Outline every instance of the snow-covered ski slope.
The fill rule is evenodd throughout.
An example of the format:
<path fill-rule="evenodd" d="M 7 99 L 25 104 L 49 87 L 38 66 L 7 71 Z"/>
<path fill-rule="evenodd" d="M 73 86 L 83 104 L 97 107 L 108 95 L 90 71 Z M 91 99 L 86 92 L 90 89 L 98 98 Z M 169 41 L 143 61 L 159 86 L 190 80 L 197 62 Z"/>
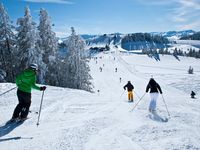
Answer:
<path fill-rule="evenodd" d="M 95 93 L 91 93 L 79 90 L 55 87 L 48 86 L 45 92 L 40 123 L 38 127 L 36 126 L 38 114 L 36 113 L 39 108 L 42 92 L 34 90 L 32 96 L 32 104 L 30 110 L 29 119 L 19 126 L 12 126 L 8 127 L 4 126 L 5 122 L 10 118 L 17 103 L 16 90 L 10 92 L 0 97 L 0 150 L 187 150 L 200 150 L 200 97 L 198 94 L 196 99 L 191 99 L 190 96 L 191 89 L 198 93 L 200 92 L 200 60 L 192 58 L 180 57 L 180 62 L 172 56 L 161 56 L 161 61 L 157 61 L 144 55 L 139 55 L 133 54 L 129 55 L 121 54 L 115 50 L 111 53 L 104 54 L 102 53 L 97 55 L 97 60 L 91 59 L 90 63 L 94 86 Z M 171 117 L 168 122 L 161 122 L 155 119 L 150 119 L 148 111 L 148 107 L 150 99 L 149 94 L 145 95 L 136 108 L 132 110 L 135 105 L 141 96 L 145 93 L 145 88 L 152 74 L 155 79 L 160 85 L 163 91 L 163 96 L 167 104 Z M 123 87 L 128 81 L 131 81 L 135 88 L 134 103 L 127 103 L 127 92 L 123 91 Z M 159 116 L 163 118 L 168 117 L 166 109 L 161 96 L 159 96 L 157 107 L 157 112 Z M 0 83 L 0 93 L 10 89 L 16 85 L 5 83 Z M 194 68 L 194 74 L 190 75 L 186 73 L 190 65 Z M 100 72 L 99 67 L 104 69 Z M 117 67 L 117 72 L 114 71 Z M 121 84 L 119 79 L 121 77 Z"/>

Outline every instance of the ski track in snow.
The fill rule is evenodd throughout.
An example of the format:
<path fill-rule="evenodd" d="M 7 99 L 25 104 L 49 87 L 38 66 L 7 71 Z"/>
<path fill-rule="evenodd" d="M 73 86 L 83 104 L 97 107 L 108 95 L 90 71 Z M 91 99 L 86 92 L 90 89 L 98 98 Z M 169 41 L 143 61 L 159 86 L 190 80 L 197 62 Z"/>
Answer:
<path fill-rule="evenodd" d="M 45 150 L 135 150 L 196 150 L 200 150 L 200 115 L 199 111 L 200 105 L 200 99 L 190 99 L 189 95 L 191 89 L 195 89 L 197 93 L 200 89 L 199 87 L 200 81 L 200 71 L 197 67 L 200 61 L 192 58 L 180 58 L 180 62 L 169 56 L 161 56 L 161 62 L 157 62 L 149 57 L 138 55 L 123 55 L 116 51 L 114 53 L 102 54 L 97 55 L 98 59 L 98 64 L 92 58 L 90 62 L 91 72 L 93 79 L 95 93 L 91 93 L 79 90 L 49 86 L 45 92 L 44 99 L 40 121 L 40 126 L 36 126 L 38 114 L 34 113 L 38 111 L 42 93 L 38 91 L 33 91 L 32 98 L 31 113 L 29 113 L 30 119 L 26 120 L 23 124 L 15 128 L 2 130 L 6 121 L 10 118 L 17 103 L 16 90 L 2 96 L 0 103 L 0 150 L 36 150 L 40 149 Z M 145 92 L 146 85 L 152 73 L 163 90 L 163 95 L 167 103 L 171 117 L 169 118 L 168 122 L 162 122 L 149 118 L 148 108 L 150 96 L 147 93 L 134 110 L 132 109 L 139 99 Z M 127 103 L 127 92 L 123 90 L 123 87 L 129 79 L 135 86 L 134 103 Z M 160 95 L 157 103 L 158 107 L 157 112 L 160 117 L 164 118 L 168 117 L 164 103 Z M 14 84 L 4 83 L 0 85 L 0 93 L 14 87 Z M 187 75 L 188 64 L 192 65 L 197 72 L 192 75 Z M 115 73 L 115 67 L 119 69 Z M 100 72 L 99 67 L 104 69 Z M 122 82 L 118 81 L 121 76 Z M 101 91 L 98 94 L 97 90 Z"/>

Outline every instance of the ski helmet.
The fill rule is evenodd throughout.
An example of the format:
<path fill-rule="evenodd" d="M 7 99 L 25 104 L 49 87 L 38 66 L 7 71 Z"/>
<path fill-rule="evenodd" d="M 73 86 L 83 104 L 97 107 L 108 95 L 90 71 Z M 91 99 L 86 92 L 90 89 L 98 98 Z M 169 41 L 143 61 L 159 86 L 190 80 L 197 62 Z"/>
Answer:
<path fill-rule="evenodd" d="M 29 68 L 30 68 L 37 71 L 38 69 L 38 65 L 34 63 L 30 64 Z"/>

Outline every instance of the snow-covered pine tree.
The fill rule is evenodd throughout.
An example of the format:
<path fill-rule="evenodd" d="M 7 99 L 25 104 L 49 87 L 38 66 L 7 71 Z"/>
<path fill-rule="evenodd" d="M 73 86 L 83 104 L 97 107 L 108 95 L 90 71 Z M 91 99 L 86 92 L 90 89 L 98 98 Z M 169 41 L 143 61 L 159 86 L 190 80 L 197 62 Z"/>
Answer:
<path fill-rule="evenodd" d="M 56 35 L 52 30 L 50 18 L 48 15 L 47 11 L 43 9 L 41 9 L 40 12 L 40 22 L 38 27 L 40 39 L 39 44 L 40 49 L 42 50 L 43 54 L 42 58 L 47 67 L 45 74 L 45 82 L 46 84 L 55 85 L 59 85 L 58 81 L 57 80 L 57 61 L 56 59 L 58 43 L 57 42 Z"/>
<path fill-rule="evenodd" d="M 18 56 L 17 54 L 19 61 L 17 62 L 20 62 L 18 67 L 19 69 L 19 71 L 21 71 L 29 66 L 29 64 L 34 63 L 40 64 L 41 62 L 41 54 L 37 48 L 36 43 L 38 39 L 36 27 L 36 23 L 32 21 L 30 10 L 28 7 L 25 7 L 25 14 L 23 18 L 19 18 L 17 21 L 17 26 L 18 24 L 17 31 L 18 31 L 17 36 L 17 42 Z"/>
<path fill-rule="evenodd" d="M 68 87 L 68 81 L 67 83 L 68 75 L 67 71 L 68 69 L 66 56 L 61 56 L 63 57 L 59 57 L 58 56 L 56 69 L 57 73 L 56 71 L 57 75 L 57 80 L 56 78 L 57 82 L 57 86 L 66 87 Z"/>
<path fill-rule="evenodd" d="M 3 5 L 4 4 L 0 4 L 0 66 L 1 72 L 5 72 L 2 74 L 2 78 L 5 77 L 4 81 L 13 82 L 14 80 L 15 73 L 14 72 L 15 69 L 14 68 L 15 66 L 13 62 L 14 62 L 14 57 L 15 43 L 16 41 L 15 36 L 12 29 L 13 29 L 13 26 L 12 26 L 8 15 Z"/>
<path fill-rule="evenodd" d="M 18 61 L 18 71 L 21 71 L 26 68 L 32 63 L 37 63 L 39 66 L 40 70 L 43 70 L 40 68 L 45 68 L 45 66 L 42 60 L 42 53 L 39 48 L 38 43 L 39 36 L 37 30 L 36 23 L 32 21 L 30 10 L 27 6 L 25 9 L 25 14 L 23 18 L 19 18 L 17 21 L 17 25 L 20 25 L 17 27 L 18 35 L 17 33 L 17 37 Z M 39 82 L 42 83 L 43 79 L 43 75 L 40 71 L 39 76 Z"/>
<path fill-rule="evenodd" d="M 72 33 L 68 40 L 67 41 L 66 46 L 67 44 L 68 54 L 67 53 L 68 69 L 67 70 L 68 76 L 67 75 L 68 86 L 71 88 L 81 89 L 89 91 L 92 91 L 92 85 L 90 81 L 91 79 L 91 77 L 89 73 L 90 69 L 87 63 L 88 63 L 88 61 L 85 52 L 85 43 L 81 37 L 77 35 L 76 34 L 74 28 L 72 27 L 71 29 Z"/>

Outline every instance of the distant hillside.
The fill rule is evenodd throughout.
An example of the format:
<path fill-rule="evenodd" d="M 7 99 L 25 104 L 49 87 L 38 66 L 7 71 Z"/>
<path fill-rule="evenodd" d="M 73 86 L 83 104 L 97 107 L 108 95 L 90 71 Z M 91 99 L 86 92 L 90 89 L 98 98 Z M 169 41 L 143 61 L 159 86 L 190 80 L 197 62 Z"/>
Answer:
<path fill-rule="evenodd" d="M 194 33 L 193 35 L 189 35 L 179 38 L 182 40 L 200 40 L 200 32 L 196 32 L 198 33 Z"/>
<path fill-rule="evenodd" d="M 194 30 L 184 30 L 182 31 L 175 31 L 161 32 L 151 32 L 151 34 L 156 35 L 162 35 L 162 36 L 167 38 L 171 40 L 177 40 L 183 37 L 192 35 L 197 32 L 193 31 Z"/>
<path fill-rule="evenodd" d="M 103 46 L 112 44 L 113 45 L 120 45 L 123 49 L 128 50 L 148 49 L 154 49 L 161 48 L 165 48 L 169 42 L 170 41 L 166 38 L 160 35 L 153 35 L 149 33 L 135 33 L 131 34 L 123 35 L 119 33 L 114 33 L 116 34 L 108 34 L 93 36 L 90 37 L 92 38 L 88 38 L 89 36 L 81 36 L 84 38 L 88 46 L 93 47 Z M 85 38 L 83 37 L 87 37 L 87 38 Z"/>
<path fill-rule="evenodd" d="M 196 33 L 195 31 L 191 30 L 185 30 L 181 31 L 176 31 L 160 32 L 150 32 L 151 35 L 157 35 L 162 36 L 169 39 L 173 39 L 175 40 L 179 39 L 183 37 L 190 36 Z M 82 38 L 88 41 L 92 41 L 94 40 L 96 42 L 102 42 L 101 40 L 97 40 L 98 38 L 102 38 L 103 35 L 105 37 L 106 36 L 110 38 L 113 38 L 114 36 L 118 37 L 122 37 L 127 35 L 129 34 L 114 33 L 113 34 L 109 34 L 97 35 L 93 35 L 85 34 L 81 35 Z M 136 34 L 134 33 L 129 33 L 132 34 Z"/>
<path fill-rule="evenodd" d="M 146 50 L 155 49 L 159 49 L 166 48 L 168 43 L 169 43 L 169 40 L 161 35 L 153 35 L 149 33 L 135 33 L 133 34 L 129 34 L 123 37 L 121 42 L 121 46 L 123 49 L 130 50 L 137 50 L 141 49 Z"/>
<path fill-rule="evenodd" d="M 82 37 L 82 38 L 86 40 L 89 39 L 91 39 L 97 36 L 98 35 L 94 35 L 84 34 L 80 36 Z"/>
<path fill-rule="evenodd" d="M 141 50 L 160 49 L 172 47 L 177 46 L 173 45 L 178 41 L 184 37 L 188 39 L 195 37 L 194 39 L 199 36 L 200 33 L 192 30 L 186 30 L 182 31 L 175 31 L 161 32 L 141 33 L 122 34 L 120 33 L 107 34 L 97 35 L 92 35 L 86 34 L 80 35 L 85 41 L 87 46 L 92 49 L 105 49 L 106 46 L 113 45 L 118 47 L 122 47 L 125 50 L 132 51 Z M 198 42 L 191 44 L 191 42 L 188 43 L 189 39 L 184 41 L 185 47 L 192 48 L 191 46 L 193 46 L 199 48 L 199 46 Z M 60 41 L 65 41 L 68 39 L 66 38 L 61 38 L 63 39 L 59 39 L 60 43 L 60 47 L 62 47 L 61 43 L 63 43 Z"/>
<path fill-rule="evenodd" d="M 115 46 L 115 44 L 119 44 L 122 37 L 121 38 L 122 34 L 116 33 L 114 34 L 110 34 L 96 35 L 97 36 L 91 35 L 92 36 L 88 35 L 81 35 L 83 39 L 84 38 L 85 40 L 87 45 L 90 46 L 95 45 L 99 45 L 104 44 L 102 45 L 107 45 L 111 44 L 111 41 Z M 89 38 L 90 37 L 92 38 Z"/>

